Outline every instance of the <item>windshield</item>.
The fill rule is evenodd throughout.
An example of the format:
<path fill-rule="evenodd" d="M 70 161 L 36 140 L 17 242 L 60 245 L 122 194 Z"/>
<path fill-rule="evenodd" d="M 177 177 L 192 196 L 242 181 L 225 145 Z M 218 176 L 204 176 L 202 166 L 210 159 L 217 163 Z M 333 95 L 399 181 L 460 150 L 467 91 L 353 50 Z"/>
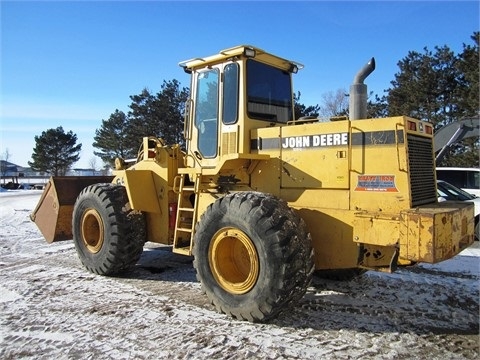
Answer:
<path fill-rule="evenodd" d="M 291 78 L 290 73 L 257 61 L 250 59 L 247 62 L 247 100 L 248 116 L 251 118 L 273 122 L 285 123 L 292 119 L 292 95 Z"/>
<path fill-rule="evenodd" d="M 439 196 L 440 196 L 448 200 L 459 200 L 463 201 L 475 199 L 475 196 L 472 195 L 448 183 L 444 182 L 437 182 L 437 188 Z"/>

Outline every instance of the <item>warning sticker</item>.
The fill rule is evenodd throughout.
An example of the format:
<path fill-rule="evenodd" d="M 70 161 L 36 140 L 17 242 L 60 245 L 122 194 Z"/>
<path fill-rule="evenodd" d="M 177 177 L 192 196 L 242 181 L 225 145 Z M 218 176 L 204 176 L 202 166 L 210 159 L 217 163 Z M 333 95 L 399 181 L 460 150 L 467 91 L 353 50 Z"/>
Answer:
<path fill-rule="evenodd" d="M 358 175 L 357 184 L 355 191 L 362 191 L 385 192 L 398 192 L 395 183 L 395 175 Z"/>

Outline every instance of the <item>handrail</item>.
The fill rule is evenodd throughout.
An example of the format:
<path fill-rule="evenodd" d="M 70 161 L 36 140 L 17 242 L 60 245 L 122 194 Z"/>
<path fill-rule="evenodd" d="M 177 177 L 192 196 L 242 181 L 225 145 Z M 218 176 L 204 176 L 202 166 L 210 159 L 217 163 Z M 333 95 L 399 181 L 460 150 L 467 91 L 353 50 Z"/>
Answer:
<path fill-rule="evenodd" d="M 184 136 L 185 140 L 191 140 L 191 125 L 192 121 L 190 121 L 191 119 L 191 109 L 193 109 L 193 99 L 188 99 L 185 103 L 184 125 Z"/>
<path fill-rule="evenodd" d="M 395 126 L 395 135 L 394 133 L 395 139 L 395 143 L 397 154 L 397 161 L 399 170 L 402 171 L 406 172 L 408 170 L 401 167 L 400 156 L 400 150 L 399 146 L 398 135 L 399 127 L 403 127 L 404 130 L 405 128 L 405 124 L 403 123 L 396 123 Z M 405 131 L 403 131 L 404 135 L 405 137 Z"/>

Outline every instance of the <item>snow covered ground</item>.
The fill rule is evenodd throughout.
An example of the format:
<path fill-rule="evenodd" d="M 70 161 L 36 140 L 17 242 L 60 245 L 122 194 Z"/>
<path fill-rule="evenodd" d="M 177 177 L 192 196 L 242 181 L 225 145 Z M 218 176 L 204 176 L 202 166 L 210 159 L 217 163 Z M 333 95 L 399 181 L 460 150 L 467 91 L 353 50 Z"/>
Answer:
<path fill-rule="evenodd" d="M 316 278 L 297 308 L 268 324 L 254 324 L 237 321 L 216 312 L 202 293 L 196 280 L 191 259 L 172 254 L 168 247 L 148 244 L 136 268 L 127 276 L 110 278 L 93 275 L 80 266 L 72 241 L 48 244 L 28 217 L 39 199 L 41 190 L 0 192 L 0 359 L 9 359 L 303 359 L 479 359 L 479 262 L 480 250 L 477 243 L 453 259 L 437 265 L 423 265 L 389 274 L 369 272 L 354 280 L 346 282 L 328 281 Z"/>

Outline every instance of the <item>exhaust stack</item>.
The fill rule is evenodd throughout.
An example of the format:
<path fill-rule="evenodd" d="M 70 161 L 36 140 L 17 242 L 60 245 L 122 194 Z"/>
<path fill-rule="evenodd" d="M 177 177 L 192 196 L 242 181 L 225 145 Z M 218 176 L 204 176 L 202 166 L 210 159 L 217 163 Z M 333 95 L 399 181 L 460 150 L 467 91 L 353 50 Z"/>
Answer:
<path fill-rule="evenodd" d="M 362 82 L 375 70 L 375 59 L 372 57 L 368 63 L 364 65 L 354 77 L 353 83 L 350 87 L 349 112 L 349 116 L 350 120 L 366 119 L 367 115 L 367 85 Z"/>

